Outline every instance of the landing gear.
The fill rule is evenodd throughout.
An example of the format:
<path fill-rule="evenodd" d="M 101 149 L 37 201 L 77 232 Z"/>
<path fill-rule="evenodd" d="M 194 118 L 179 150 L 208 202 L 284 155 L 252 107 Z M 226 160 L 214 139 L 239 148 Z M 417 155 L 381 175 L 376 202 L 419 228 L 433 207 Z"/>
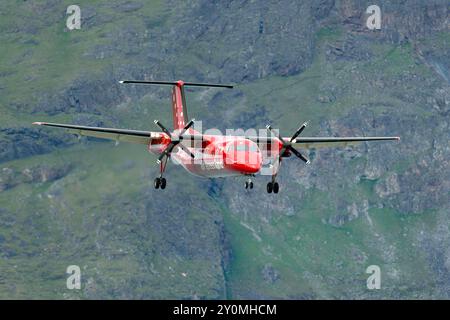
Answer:
<path fill-rule="evenodd" d="M 272 193 L 272 192 L 276 194 L 279 192 L 279 185 L 277 181 L 276 183 L 276 179 L 277 173 L 274 173 L 272 176 L 271 183 L 270 181 L 267 185 L 267 191 L 268 193 Z"/>
<path fill-rule="evenodd" d="M 255 176 L 253 175 L 248 175 L 247 181 L 245 183 L 245 189 L 253 189 L 254 183 L 253 185 L 252 178 L 253 177 Z"/>
<path fill-rule="evenodd" d="M 279 192 L 279 186 L 278 182 L 269 182 L 267 185 L 267 191 L 268 193 L 272 193 L 272 192 L 276 194 Z"/>
<path fill-rule="evenodd" d="M 154 188 L 157 189 L 165 189 L 166 187 L 167 182 L 163 175 L 164 172 L 167 164 L 168 158 L 169 157 L 165 157 L 164 162 L 163 160 L 160 164 L 160 177 L 155 178 L 154 183 Z"/>
<path fill-rule="evenodd" d="M 279 190 L 279 186 L 278 182 L 275 182 L 273 185 L 273 191 L 276 195 L 277 194 Z"/>
<path fill-rule="evenodd" d="M 166 185 L 166 180 L 167 179 L 163 178 L 157 177 L 159 178 L 155 178 L 154 183 L 154 188 L 157 189 L 162 188 L 160 189 L 165 189 Z"/>

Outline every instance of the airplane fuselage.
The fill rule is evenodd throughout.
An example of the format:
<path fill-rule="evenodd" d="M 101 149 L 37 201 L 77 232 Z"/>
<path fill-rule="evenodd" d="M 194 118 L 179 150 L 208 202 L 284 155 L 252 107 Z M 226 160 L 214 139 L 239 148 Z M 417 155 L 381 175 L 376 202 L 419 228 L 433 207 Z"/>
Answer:
<path fill-rule="evenodd" d="M 171 158 L 173 162 L 182 166 L 190 173 L 197 176 L 212 178 L 219 177 L 225 177 L 245 175 L 255 175 L 261 170 L 263 157 L 260 149 L 256 143 L 250 140 L 237 136 L 213 136 L 203 135 L 202 141 L 183 142 L 196 157 L 194 159 L 181 149 L 175 150 L 171 153 Z M 166 149 L 171 140 L 166 134 L 160 134 L 160 137 L 152 140 L 148 147 L 149 152 L 159 155 Z"/>

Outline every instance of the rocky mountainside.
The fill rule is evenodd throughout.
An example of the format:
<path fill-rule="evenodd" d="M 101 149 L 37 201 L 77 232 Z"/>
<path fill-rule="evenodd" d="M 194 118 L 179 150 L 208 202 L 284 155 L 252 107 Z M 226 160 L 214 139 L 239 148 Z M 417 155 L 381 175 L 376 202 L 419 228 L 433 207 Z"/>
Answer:
<path fill-rule="evenodd" d="M 368 30 L 366 9 L 373 1 L 330 0 L 310 1 L 151 1 L 137 0 L 81 1 L 82 29 L 70 31 L 66 29 L 66 10 L 71 1 L 28 1 L 3 1 L 0 5 L 0 276 L 0 298 L 206 298 L 280 298 L 303 299 L 326 298 L 450 298 L 450 144 L 450 28 L 448 0 L 378 1 L 382 15 L 382 30 Z M 264 192 L 268 177 L 257 177 L 253 192 L 244 192 L 242 178 L 205 180 L 191 176 L 173 164 L 167 172 L 168 188 L 163 192 L 152 189 L 152 181 L 158 170 L 153 157 L 143 147 L 73 137 L 58 130 L 31 127 L 32 121 L 49 121 L 155 130 L 154 118 L 170 124 L 169 89 L 118 85 L 123 78 L 220 82 L 238 84 L 232 91 L 188 89 L 189 115 L 203 121 L 203 127 L 230 128 L 263 128 L 269 122 L 287 136 L 306 120 L 311 122 L 304 135 L 400 135 L 401 143 L 372 143 L 350 148 L 309 151 L 310 167 L 292 159 L 283 162 L 278 197 Z M 66 267 L 79 264 L 82 274 L 82 290 L 66 289 Z M 381 290 L 367 290 L 367 266 L 380 265 L 382 278 Z"/>

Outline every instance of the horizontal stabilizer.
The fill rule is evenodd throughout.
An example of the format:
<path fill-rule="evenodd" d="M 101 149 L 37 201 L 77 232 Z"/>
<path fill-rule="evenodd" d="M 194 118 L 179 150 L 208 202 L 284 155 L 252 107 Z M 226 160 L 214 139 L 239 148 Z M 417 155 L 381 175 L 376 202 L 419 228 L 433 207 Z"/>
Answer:
<path fill-rule="evenodd" d="M 204 83 L 187 82 L 179 81 L 146 81 L 126 80 L 122 80 L 118 83 L 125 84 L 135 84 L 156 85 L 168 85 L 185 86 L 206 87 L 231 88 L 229 89 L 233 88 L 233 85 L 216 84 Z"/>

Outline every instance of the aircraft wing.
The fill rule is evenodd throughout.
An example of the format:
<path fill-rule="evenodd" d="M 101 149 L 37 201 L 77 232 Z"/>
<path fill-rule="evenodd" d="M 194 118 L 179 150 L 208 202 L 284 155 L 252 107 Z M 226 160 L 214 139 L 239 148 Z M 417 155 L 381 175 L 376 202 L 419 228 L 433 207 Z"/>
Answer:
<path fill-rule="evenodd" d="M 320 148 L 329 147 L 345 147 L 351 145 L 355 145 L 362 142 L 373 141 L 383 141 L 400 140 L 400 137 L 301 137 L 303 138 L 298 138 L 293 141 L 292 146 L 295 147 L 306 149 Z"/>
<path fill-rule="evenodd" d="M 128 142 L 132 143 L 148 145 L 152 139 L 158 138 L 162 135 L 158 132 L 144 131 L 121 129 L 112 128 L 94 127 L 74 125 L 53 123 L 41 122 L 35 122 L 32 124 L 36 125 L 54 127 L 62 128 L 66 129 L 70 133 L 71 133 L 83 136 L 87 136 L 105 139 Z"/>
<path fill-rule="evenodd" d="M 362 142 L 373 141 L 383 141 L 400 140 L 400 137 L 303 137 L 301 138 L 297 138 L 292 141 L 292 146 L 297 147 L 301 149 L 311 149 L 329 147 L 344 147 L 357 144 Z M 251 136 L 246 138 L 255 142 L 259 144 L 266 144 L 273 143 L 279 139 L 275 137 L 261 137 Z M 284 141 L 288 141 L 291 139 L 288 137 L 283 137 Z"/>

